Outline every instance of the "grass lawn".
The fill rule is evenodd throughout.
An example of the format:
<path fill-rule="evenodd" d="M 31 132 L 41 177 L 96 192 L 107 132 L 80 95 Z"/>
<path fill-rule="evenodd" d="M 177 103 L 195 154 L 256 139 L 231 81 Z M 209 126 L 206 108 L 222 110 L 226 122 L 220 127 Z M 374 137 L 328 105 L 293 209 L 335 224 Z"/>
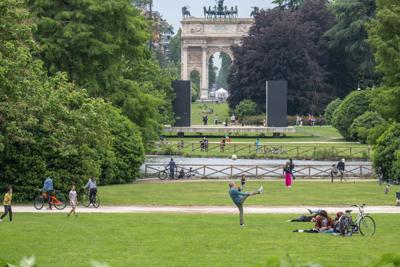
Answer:
<path fill-rule="evenodd" d="M 395 192 L 400 190 L 400 186 L 392 186 L 390 193 L 386 195 L 384 193 L 384 186 L 380 186 L 375 182 L 355 182 L 340 183 L 297 181 L 294 182 L 294 186 L 290 189 L 285 188 L 283 180 L 281 181 L 248 181 L 246 190 L 254 190 L 262 184 L 265 189 L 265 193 L 247 200 L 246 205 L 253 205 L 289 206 L 298 205 L 312 206 L 341 205 L 349 205 L 366 203 L 368 205 L 394 205 L 395 201 Z M 100 187 L 99 192 L 102 204 L 111 205 L 212 205 L 232 205 L 231 199 L 229 198 L 227 182 L 191 182 L 187 183 L 165 182 L 157 183 L 138 183 L 127 185 L 120 185 Z"/>
<path fill-rule="evenodd" d="M 399 215 L 374 215 L 377 226 L 376 236 L 369 238 L 360 236 L 344 237 L 319 234 L 293 233 L 293 229 L 308 229 L 313 227 L 311 223 L 289 223 L 285 221 L 297 215 L 249 215 L 245 217 L 247 227 L 239 228 L 237 215 L 187 215 L 165 214 L 82 214 L 77 218 L 66 218 L 64 214 L 16 214 L 13 223 L 4 222 L 0 225 L 2 240 L 0 247 L 0 258 L 12 263 L 18 263 L 23 256 L 35 255 L 39 267 L 85 267 L 90 266 L 91 260 L 108 263 L 110 267 L 151 266 L 269 266 L 272 257 L 286 257 L 287 253 L 297 263 L 306 263 L 317 262 L 325 266 L 363 266 L 367 263 L 377 261 L 383 253 L 398 252 L 399 246 Z"/>
<path fill-rule="evenodd" d="M 227 103 L 223 103 L 219 104 L 215 103 L 192 103 L 192 125 L 203 125 L 203 123 L 202 116 L 206 114 L 208 115 L 208 124 L 213 126 L 215 117 L 218 116 L 218 120 L 221 122 L 225 121 L 226 118 L 230 119 L 229 112 L 229 107 Z M 211 114 L 210 111 L 209 113 L 210 109 L 214 110 Z"/>

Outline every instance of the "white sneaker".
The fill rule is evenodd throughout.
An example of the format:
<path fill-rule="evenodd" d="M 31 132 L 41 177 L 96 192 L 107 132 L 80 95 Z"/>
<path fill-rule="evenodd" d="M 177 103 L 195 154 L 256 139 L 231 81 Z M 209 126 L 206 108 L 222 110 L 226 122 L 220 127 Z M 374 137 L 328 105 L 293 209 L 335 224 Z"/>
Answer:
<path fill-rule="evenodd" d="M 4 220 L 0 219 L 0 223 L 1 222 Z"/>
<path fill-rule="evenodd" d="M 240 224 L 241 227 L 245 227 L 245 224 Z"/>
<path fill-rule="evenodd" d="M 264 192 L 263 186 L 260 186 L 259 190 L 258 188 L 258 193 L 260 194 Z"/>

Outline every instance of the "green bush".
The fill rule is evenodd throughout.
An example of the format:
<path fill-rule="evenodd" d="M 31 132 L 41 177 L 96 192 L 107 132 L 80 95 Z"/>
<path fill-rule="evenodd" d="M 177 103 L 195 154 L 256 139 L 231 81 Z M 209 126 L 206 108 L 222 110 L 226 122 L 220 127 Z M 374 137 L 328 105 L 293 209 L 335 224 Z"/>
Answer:
<path fill-rule="evenodd" d="M 349 131 L 348 131 L 351 139 L 360 141 L 360 142 L 364 144 L 366 143 L 371 131 L 374 127 L 382 124 L 385 122 L 383 118 L 376 112 L 375 112 L 368 111 L 363 114 L 355 119 L 350 127 Z"/>
<path fill-rule="evenodd" d="M 332 120 L 332 124 L 342 135 L 346 139 L 352 140 L 350 135 L 349 130 L 351 125 L 356 118 L 364 113 L 368 110 L 369 98 L 368 91 L 354 91 L 348 95 L 334 112 Z"/>
<path fill-rule="evenodd" d="M 324 116 L 326 124 L 330 125 L 332 122 L 333 115 L 335 111 L 340 105 L 343 101 L 341 99 L 337 98 L 328 104 L 325 110 Z"/>
<path fill-rule="evenodd" d="M 244 124 L 247 125 L 256 125 L 258 126 L 263 125 L 264 122 L 266 118 L 265 114 L 261 115 L 251 116 L 246 116 L 240 117 L 239 122 Z M 243 135 L 242 133 L 241 135 Z"/>
<path fill-rule="evenodd" d="M 374 169 L 380 169 L 383 175 L 383 179 L 396 179 L 400 178 L 400 124 L 393 123 L 378 139 L 374 149 L 373 159 Z"/>
<path fill-rule="evenodd" d="M 235 111 L 236 116 L 241 117 L 239 118 L 246 116 L 252 116 L 257 114 L 257 107 L 256 103 L 251 100 L 247 99 L 243 100 L 236 106 Z"/>

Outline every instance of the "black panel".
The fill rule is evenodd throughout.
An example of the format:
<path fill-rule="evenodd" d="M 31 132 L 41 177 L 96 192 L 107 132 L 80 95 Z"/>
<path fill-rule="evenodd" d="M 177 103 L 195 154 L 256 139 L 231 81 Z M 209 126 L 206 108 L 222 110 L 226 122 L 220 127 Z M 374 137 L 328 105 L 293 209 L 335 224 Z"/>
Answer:
<path fill-rule="evenodd" d="M 267 81 L 266 88 L 266 103 L 267 125 L 269 127 L 287 127 L 287 81 Z"/>
<path fill-rule="evenodd" d="M 173 102 L 173 108 L 175 123 L 173 126 L 178 127 L 191 127 L 191 82 L 182 80 L 172 81 L 172 86 L 174 90 L 175 94 L 175 98 Z"/>

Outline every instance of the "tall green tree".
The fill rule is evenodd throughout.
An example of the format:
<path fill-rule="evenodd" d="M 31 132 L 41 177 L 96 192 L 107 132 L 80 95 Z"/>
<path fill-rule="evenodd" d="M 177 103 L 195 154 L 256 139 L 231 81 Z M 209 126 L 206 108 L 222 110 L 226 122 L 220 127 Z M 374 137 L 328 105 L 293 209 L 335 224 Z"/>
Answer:
<path fill-rule="evenodd" d="M 370 46 L 368 42 L 368 34 L 366 28 L 368 22 L 375 17 L 376 7 L 376 0 L 336 0 L 330 5 L 330 9 L 336 17 L 336 22 L 334 26 L 326 32 L 325 36 L 328 38 L 328 46 L 334 55 L 342 55 L 343 60 L 340 60 L 336 69 L 341 76 L 351 84 L 352 83 L 351 76 L 353 76 L 359 86 L 363 88 L 370 86 L 379 84 L 379 77 L 375 72 L 375 62 L 373 58 L 373 54 Z M 349 77 L 345 73 L 354 73 Z M 344 74 L 339 70 L 345 70 Z"/>
<path fill-rule="evenodd" d="M 215 84 L 216 80 L 217 72 L 218 68 L 214 65 L 214 55 L 210 57 L 208 65 L 209 73 L 208 71 L 208 76 L 209 82 L 208 87 L 210 88 Z"/>
<path fill-rule="evenodd" d="M 230 57 L 225 53 L 221 52 L 220 55 L 221 63 L 221 67 L 218 73 L 216 80 L 217 88 L 223 88 L 228 89 L 228 82 L 227 82 L 231 67 L 232 61 Z"/>
<path fill-rule="evenodd" d="M 108 0 L 72 1 L 68 2 L 47 0 L 28 0 L 29 5 L 36 19 L 38 26 L 35 37 L 41 48 L 40 56 L 50 74 L 62 71 L 68 73 L 70 80 L 83 88 L 87 88 L 91 97 L 102 97 L 112 101 L 116 106 L 121 107 L 126 115 L 141 128 L 143 139 L 148 140 L 156 137 L 162 123 L 170 121 L 172 117 L 171 108 L 172 91 L 170 85 L 170 77 L 166 77 L 148 49 L 148 42 L 151 32 L 149 23 L 128 0 Z"/>
<path fill-rule="evenodd" d="M 36 26 L 32 23 L 32 19 L 27 11 L 23 0 L 5 0 L 0 3 L 0 29 L 8 29 L 0 32 L 0 147 L 0 186 L 7 184 L 14 185 L 16 199 L 31 200 L 47 175 L 52 177 L 58 189 L 67 191 L 73 181 L 80 188 L 89 176 L 98 177 L 102 183 L 115 183 L 133 181 L 138 175 L 140 166 L 144 160 L 144 152 L 142 140 L 137 127 L 117 109 L 99 98 L 90 98 L 84 89 L 77 88 L 76 84 L 68 82 L 67 75 L 58 72 L 49 77 L 43 63 L 34 57 L 38 52 L 32 34 Z"/>
<path fill-rule="evenodd" d="M 400 86 L 400 5 L 399 1 L 393 0 L 377 0 L 378 11 L 375 19 L 371 21 L 369 28 L 369 42 L 375 50 L 375 58 L 377 62 L 377 69 L 384 74 L 384 81 L 386 86 Z"/>

